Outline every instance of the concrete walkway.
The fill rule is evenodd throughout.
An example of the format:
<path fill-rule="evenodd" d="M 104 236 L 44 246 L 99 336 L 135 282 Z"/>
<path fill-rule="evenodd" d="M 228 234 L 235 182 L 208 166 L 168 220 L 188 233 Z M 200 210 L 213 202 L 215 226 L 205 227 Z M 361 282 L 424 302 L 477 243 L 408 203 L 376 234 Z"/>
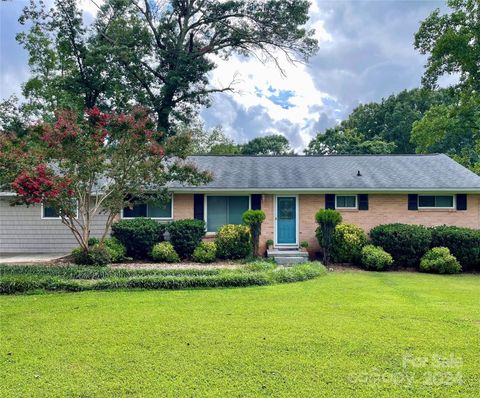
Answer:
<path fill-rule="evenodd" d="M 46 262 L 60 258 L 65 256 L 69 254 L 63 253 L 17 253 L 8 253 L 6 254 L 0 254 L 0 264 L 10 264 L 41 263 Z"/>

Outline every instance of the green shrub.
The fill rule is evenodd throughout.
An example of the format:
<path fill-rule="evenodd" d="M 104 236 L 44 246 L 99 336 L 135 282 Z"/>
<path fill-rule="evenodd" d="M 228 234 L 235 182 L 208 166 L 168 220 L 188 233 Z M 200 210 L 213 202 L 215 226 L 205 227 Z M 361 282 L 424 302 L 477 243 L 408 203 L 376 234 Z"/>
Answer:
<path fill-rule="evenodd" d="M 342 224 L 344 223 L 336 225 L 332 238 L 332 249 L 331 253 L 333 261 L 340 263 L 359 263 L 362 249 L 366 245 L 367 241 L 366 235 L 363 229 L 353 224 Z"/>
<path fill-rule="evenodd" d="M 194 261 L 204 263 L 210 263 L 216 261 L 217 248 L 215 242 L 201 242 L 195 249 L 192 257 Z"/>
<path fill-rule="evenodd" d="M 452 255 L 449 249 L 445 247 L 434 247 L 425 254 L 422 258 L 420 264 L 420 271 L 427 272 L 442 274 L 452 274 L 461 272 L 461 266 L 456 257 Z"/>
<path fill-rule="evenodd" d="M 395 224 L 388 224 L 375 227 L 370 232 L 370 237 L 373 244 L 382 248 L 392 255 L 396 265 L 403 266 L 418 266 L 421 258 L 429 249 L 432 239 L 432 235 L 431 230 L 419 225 Z"/>
<path fill-rule="evenodd" d="M 100 241 L 97 237 L 90 237 L 88 241 L 88 247 L 97 245 Z"/>
<path fill-rule="evenodd" d="M 317 239 L 322 249 L 323 253 L 323 259 L 324 263 L 328 265 L 330 258 L 332 248 L 332 244 L 333 234 L 335 227 L 342 222 L 342 218 L 341 214 L 337 211 L 332 209 L 321 209 L 316 213 L 315 217 L 316 221 L 319 225 L 316 231 Z"/>
<path fill-rule="evenodd" d="M 166 226 L 154 220 L 146 218 L 138 218 L 130 220 L 120 220 L 112 225 L 112 236 L 118 239 L 126 248 L 128 256 L 136 258 L 147 258 L 149 255 L 154 244 L 164 240 L 163 236 Z"/>
<path fill-rule="evenodd" d="M 97 246 L 90 247 L 88 251 L 87 251 L 82 248 L 76 248 L 72 250 L 72 254 L 73 260 L 75 264 L 84 265 L 94 265 L 103 266 L 108 264 L 112 261 L 108 250 L 104 246 L 96 245 Z"/>
<path fill-rule="evenodd" d="M 192 255 L 195 249 L 200 243 L 205 234 L 205 221 L 194 219 L 184 219 L 170 223 L 167 228 L 170 235 L 170 241 L 174 248 L 181 258 L 190 258 Z"/>
<path fill-rule="evenodd" d="M 301 242 L 300 243 L 300 248 L 306 249 L 310 246 L 309 245 L 308 241 L 303 241 Z"/>
<path fill-rule="evenodd" d="M 244 225 L 239 225 L 229 224 L 221 227 L 218 232 L 215 238 L 215 242 L 217 247 L 217 257 L 225 259 L 235 259 L 246 258 L 251 252 L 251 235 L 248 227 Z"/>
<path fill-rule="evenodd" d="M 170 263 L 179 262 L 180 259 L 172 244 L 169 242 L 160 242 L 162 243 L 155 244 L 152 249 L 151 257 L 152 257 L 154 261 L 161 262 L 166 262 Z"/>
<path fill-rule="evenodd" d="M 273 270 L 277 268 L 277 264 L 273 261 L 261 260 L 256 259 L 256 260 L 248 263 L 241 268 L 242 273 L 243 272 L 261 272 Z"/>
<path fill-rule="evenodd" d="M 109 254 L 111 259 L 111 262 L 116 263 L 124 261 L 127 257 L 126 256 L 126 248 L 116 237 L 112 237 L 104 240 L 103 244 L 105 248 Z"/>
<path fill-rule="evenodd" d="M 242 217 L 245 224 L 250 227 L 250 232 L 252 239 L 252 253 L 253 257 L 258 256 L 259 246 L 259 239 L 261 232 L 261 225 L 266 217 L 265 212 L 261 210 L 248 210 L 243 213 Z"/>
<path fill-rule="evenodd" d="M 447 247 L 460 263 L 464 270 L 475 270 L 480 271 L 480 230 L 477 230 L 452 226 L 444 226 L 446 225 L 431 228 L 432 234 L 432 247 Z"/>
<path fill-rule="evenodd" d="M 362 248 L 361 253 L 361 263 L 365 269 L 375 271 L 380 271 L 384 270 L 392 265 L 393 261 L 392 256 L 381 248 L 373 245 L 367 245 Z"/>

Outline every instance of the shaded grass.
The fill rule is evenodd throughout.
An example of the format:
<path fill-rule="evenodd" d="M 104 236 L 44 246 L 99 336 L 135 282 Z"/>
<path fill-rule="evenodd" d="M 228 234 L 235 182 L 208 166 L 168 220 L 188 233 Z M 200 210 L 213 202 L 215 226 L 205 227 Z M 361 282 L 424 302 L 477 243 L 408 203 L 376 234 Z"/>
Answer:
<path fill-rule="evenodd" d="M 472 275 L 444 276 L 407 273 L 382 273 L 344 272 L 301 283 L 235 289 L 164 291 L 120 291 L 8 296 L 0 297 L 0 395 L 11 397 L 35 396 L 56 397 L 185 397 L 229 396 L 250 397 L 267 396 L 284 397 L 477 397 L 479 392 L 480 360 L 479 336 L 480 320 L 480 277 Z M 464 362 L 459 368 L 437 368 L 431 362 L 423 367 L 402 366 L 405 356 L 431 358 L 436 354 L 445 357 L 453 355 Z M 429 385 L 429 373 L 449 371 L 462 374 L 462 383 Z M 413 379 L 411 384 L 373 378 L 377 375 L 410 375 Z"/>

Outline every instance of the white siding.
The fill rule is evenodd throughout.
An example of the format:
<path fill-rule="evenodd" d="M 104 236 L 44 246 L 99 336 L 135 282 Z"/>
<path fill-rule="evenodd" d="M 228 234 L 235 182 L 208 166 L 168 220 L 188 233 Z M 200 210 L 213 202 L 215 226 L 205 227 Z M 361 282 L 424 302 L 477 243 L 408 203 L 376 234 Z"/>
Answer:
<path fill-rule="evenodd" d="M 29 206 L 17 206 L 13 207 L 9 205 L 10 198 L 6 197 L 0 197 L 0 253 L 69 253 L 72 248 L 79 246 L 72 233 L 66 226 L 62 224 L 60 219 L 41 219 L 41 205 Z M 91 230 L 91 236 L 100 236 L 102 235 L 106 219 L 105 215 L 101 214 L 96 216 L 92 223 Z"/>

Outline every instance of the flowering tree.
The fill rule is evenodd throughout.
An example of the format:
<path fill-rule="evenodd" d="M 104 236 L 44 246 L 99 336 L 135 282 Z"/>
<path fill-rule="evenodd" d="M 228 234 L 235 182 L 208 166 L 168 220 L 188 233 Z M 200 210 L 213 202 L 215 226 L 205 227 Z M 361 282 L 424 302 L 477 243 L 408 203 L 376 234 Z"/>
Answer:
<path fill-rule="evenodd" d="M 101 213 L 106 214 L 105 228 L 101 241 L 105 239 L 115 218 L 123 208 L 129 206 L 136 200 L 166 200 L 168 195 L 164 188 L 170 181 L 180 181 L 195 185 L 210 181 L 209 172 L 199 170 L 185 161 L 189 144 L 187 135 L 177 136 L 166 139 L 154 129 L 155 123 L 144 110 L 139 108 L 128 114 L 118 113 L 102 113 L 96 107 L 81 115 L 71 111 L 58 111 L 53 123 L 43 123 L 32 126 L 24 137 L 19 137 L 14 134 L 3 134 L 0 138 L 0 185 L 8 183 L 16 194 L 11 205 L 28 205 L 46 203 L 57 211 L 62 221 L 71 231 L 82 248 L 87 251 L 92 220 Z"/>

